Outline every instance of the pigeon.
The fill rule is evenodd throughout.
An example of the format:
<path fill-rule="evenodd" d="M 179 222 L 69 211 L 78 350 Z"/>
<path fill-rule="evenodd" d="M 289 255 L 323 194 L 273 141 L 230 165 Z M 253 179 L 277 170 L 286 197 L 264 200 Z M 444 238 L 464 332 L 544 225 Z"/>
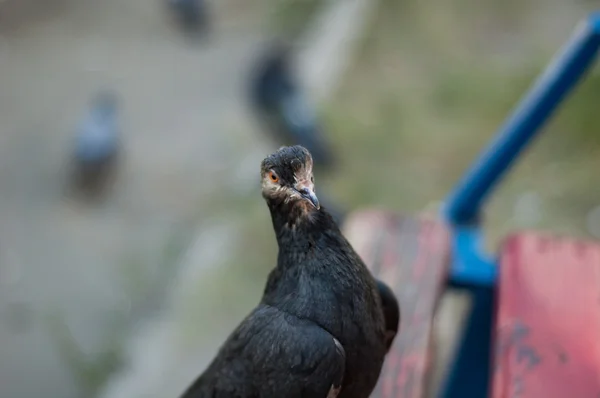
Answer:
<path fill-rule="evenodd" d="M 207 368 L 183 394 L 181 398 L 280 398 L 367 398 L 375 387 L 387 349 L 386 327 L 380 294 L 375 280 L 363 262 L 342 234 L 339 228 L 315 195 L 312 156 L 303 146 L 281 147 L 262 161 L 261 168 L 262 194 L 269 208 L 279 250 L 276 267 L 270 272 L 259 304 L 230 335 Z"/>
<path fill-rule="evenodd" d="M 76 186 L 89 194 L 94 194 L 101 190 L 109 179 L 116 166 L 120 147 L 120 132 L 117 119 L 117 101 L 115 93 L 104 91 L 94 97 L 87 116 L 83 119 L 76 132 L 74 149 L 72 157 Z"/>
<path fill-rule="evenodd" d="M 283 43 L 275 43 L 261 60 L 251 79 L 251 101 L 254 107 L 269 123 L 272 131 L 280 143 L 286 145 L 302 145 L 310 151 L 316 166 L 320 168 L 330 168 L 335 162 L 331 146 L 325 137 L 319 122 L 316 111 L 300 86 L 291 64 L 292 52 L 290 46 Z"/>
<path fill-rule="evenodd" d="M 209 21 L 208 8 L 205 0 L 168 0 L 168 3 L 176 19 L 177 19 L 185 33 L 194 36 L 200 34 L 205 34 L 208 30 Z"/>

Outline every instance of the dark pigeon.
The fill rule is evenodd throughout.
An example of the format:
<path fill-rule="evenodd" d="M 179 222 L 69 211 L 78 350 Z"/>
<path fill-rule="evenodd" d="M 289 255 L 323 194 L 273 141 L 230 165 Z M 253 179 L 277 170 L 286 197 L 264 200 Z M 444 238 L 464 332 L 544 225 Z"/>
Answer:
<path fill-rule="evenodd" d="M 261 302 L 228 338 L 213 361 L 184 394 L 182 398 L 224 398 L 245 397 L 268 398 L 367 398 L 375 387 L 387 349 L 386 328 L 381 300 L 376 281 L 340 231 L 330 215 L 320 204 L 314 190 L 313 161 L 308 151 L 300 146 L 282 148 L 265 159 L 261 164 L 262 193 L 269 208 L 279 249 L 277 266 L 270 272 Z"/>
<path fill-rule="evenodd" d="M 289 145 L 302 145 L 310 151 L 317 168 L 330 168 L 334 163 L 334 156 L 330 145 L 326 138 L 318 119 L 316 111 L 300 86 L 292 67 L 292 54 L 289 46 L 282 43 L 276 43 L 260 61 L 258 66 L 251 79 L 251 100 L 255 109 L 264 116 L 280 144 Z"/>
<path fill-rule="evenodd" d="M 76 186 L 89 194 L 94 194 L 101 190 L 110 179 L 114 171 L 120 150 L 120 132 L 117 117 L 117 101 L 115 93 L 103 92 L 94 98 L 87 116 L 83 120 L 76 130 L 75 145 L 73 153 L 74 176 Z"/>
<path fill-rule="evenodd" d="M 205 0 L 168 0 L 168 4 L 177 20 L 186 34 L 190 37 L 202 36 L 207 34 L 209 27 L 209 22 L 208 7 Z"/>

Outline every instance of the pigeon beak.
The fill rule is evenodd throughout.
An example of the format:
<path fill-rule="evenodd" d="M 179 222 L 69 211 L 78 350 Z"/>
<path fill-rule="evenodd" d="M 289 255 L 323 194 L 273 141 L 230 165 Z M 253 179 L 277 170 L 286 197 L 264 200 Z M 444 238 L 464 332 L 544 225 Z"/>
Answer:
<path fill-rule="evenodd" d="M 310 202 L 317 210 L 320 209 L 320 204 L 318 199 L 313 190 L 307 187 L 298 187 L 297 190 L 301 197 L 306 200 Z"/>

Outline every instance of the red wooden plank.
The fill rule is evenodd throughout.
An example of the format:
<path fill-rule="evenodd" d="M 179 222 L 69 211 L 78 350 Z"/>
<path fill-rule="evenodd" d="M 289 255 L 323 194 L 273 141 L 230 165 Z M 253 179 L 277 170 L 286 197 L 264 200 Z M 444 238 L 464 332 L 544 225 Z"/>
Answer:
<path fill-rule="evenodd" d="M 432 343 L 431 338 L 434 313 L 445 282 L 450 250 L 449 235 L 445 227 L 440 223 L 435 221 L 402 216 L 389 212 L 374 210 L 355 212 L 349 218 L 345 225 L 346 236 L 377 278 L 388 284 L 396 294 L 401 308 L 401 323 L 400 330 L 388 355 L 377 386 L 372 397 L 383 398 L 401 397 L 406 398 L 423 397 L 426 392 L 432 357 Z"/>
<path fill-rule="evenodd" d="M 497 398 L 568 398 L 600 397 L 600 247 L 598 243 L 524 233 L 510 237 L 503 246 L 501 255 L 496 332 L 496 352 L 492 397 Z"/>

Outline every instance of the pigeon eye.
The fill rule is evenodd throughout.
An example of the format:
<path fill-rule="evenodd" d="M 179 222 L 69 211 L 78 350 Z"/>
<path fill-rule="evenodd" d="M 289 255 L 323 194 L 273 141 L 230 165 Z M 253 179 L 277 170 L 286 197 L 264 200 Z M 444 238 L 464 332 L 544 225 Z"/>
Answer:
<path fill-rule="evenodd" d="M 279 177 L 277 175 L 274 171 L 269 171 L 268 175 L 271 181 L 275 183 L 279 181 Z"/>

